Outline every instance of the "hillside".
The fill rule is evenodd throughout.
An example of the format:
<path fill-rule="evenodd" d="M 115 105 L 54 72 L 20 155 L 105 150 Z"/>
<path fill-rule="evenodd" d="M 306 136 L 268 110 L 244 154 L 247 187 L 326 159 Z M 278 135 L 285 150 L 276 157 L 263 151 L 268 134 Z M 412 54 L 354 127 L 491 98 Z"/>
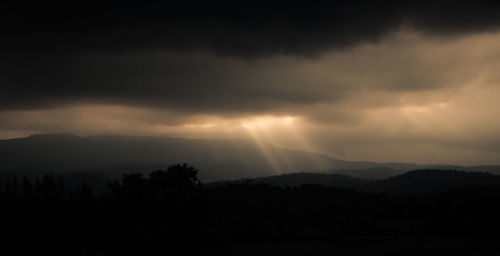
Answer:
<path fill-rule="evenodd" d="M 500 176 L 487 173 L 475 172 L 468 172 L 452 170 L 429 169 L 412 171 L 381 180 L 373 180 L 354 178 L 346 175 L 332 174 L 300 173 L 287 174 L 265 177 L 210 183 L 209 186 L 221 186 L 227 184 L 241 184 L 245 183 L 252 184 L 263 184 L 279 186 L 300 186 L 304 184 L 318 184 L 327 187 L 332 187 L 348 189 L 354 189 L 359 191 L 375 193 L 402 194 L 413 194 L 436 193 L 462 188 L 485 186 L 500 186 Z"/>
<path fill-rule="evenodd" d="M 278 173 L 304 171 L 315 171 L 342 168 L 352 169 L 360 164 L 339 160 L 315 153 L 281 148 L 269 144 L 261 145 L 249 140 L 195 140 L 165 137 L 161 138 L 149 137 L 119 136 L 79 136 L 64 134 L 43 134 L 24 138 L 5 140 L 0 140 L 0 160 L 3 173 L 14 173 L 18 174 L 27 173 L 54 172 L 58 173 L 79 172 L 105 172 L 113 176 L 121 173 L 133 171 L 141 171 L 148 172 L 174 163 L 187 162 L 201 169 L 200 178 L 206 181 L 247 177 L 266 176 Z"/>
<path fill-rule="evenodd" d="M 485 186 L 500 186 L 500 176 L 488 173 L 474 172 L 467 172 L 451 170 L 427 169 L 425 170 L 417 170 L 408 172 L 402 175 L 395 176 L 387 179 L 374 182 L 365 187 L 364 190 L 372 192 L 400 194 L 412 194 L 431 193 L 444 192 L 449 190 L 468 187 Z"/>
<path fill-rule="evenodd" d="M 316 153 L 282 148 L 269 144 L 259 144 L 251 140 L 189 139 L 166 137 L 112 136 L 78 136 L 67 134 L 44 134 L 15 139 L 0 140 L 0 176 L 19 175 L 35 176 L 47 172 L 60 174 L 77 173 L 95 173 L 113 178 L 119 177 L 124 173 L 138 171 L 147 173 L 157 169 L 162 169 L 171 164 L 187 162 L 200 169 L 200 178 L 206 182 L 278 175 L 286 173 L 307 172 L 344 175 L 366 179 L 383 179 L 417 169 L 454 169 L 498 173 L 499 168 L 495 166 L 474 166 L 468 167 L 444 165 L 423 165 L 407 163 L 378 163 L 363 161 L 345 161 Z"/>

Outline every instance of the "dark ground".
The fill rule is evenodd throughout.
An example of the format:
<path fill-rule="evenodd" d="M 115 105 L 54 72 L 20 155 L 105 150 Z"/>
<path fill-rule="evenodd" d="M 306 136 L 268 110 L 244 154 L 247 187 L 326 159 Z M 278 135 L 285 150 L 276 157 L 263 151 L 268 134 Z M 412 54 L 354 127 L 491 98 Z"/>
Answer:
<path fill-rule="evenodd" d="M 289 242 L 267 243 L 249 243 L 239 244 L 222 248 L 207 248 L 199 255 L 232 255 L 251 256 L 255 255 L 266 256 L 286 255 L 289 256 L 321 256 L 325 255 L 356 256 L 388 256 L 392 255 L 396 256 L 403 255 L 411 256 L 432 255 L 439 255 L 443 256 L 452 255 L 498 255 L 500 252 L 500 239 L 485 239 L 453 237 L 358 237 L 356 238 L 348 238 L 325 242 Z"/>
<path fill-rule="evenodd" d="M 147 178 L 139 173 L 126 174 L 122 180 L 108 183 L 108 193 L 94 194 L 90 185 L 84 183 L 72 189 L 66 188 L 64 181 L 47 174 L 35 181 L 14 179 L 0 185 L 0 216 L 2 220 L 0 236 L 1 255 L 151 255 L 352 255 L 497 255 L 500 250 L 500 186 L 478 186 L 459 188 L 442 192 L 415 194 L 396 194 L 373 193 L 310 184 L 293 187 L 258 184 L 227 184 L 216 187 L 204 187 L 197 178 L 197 170 L 187 165 L 174 165 L 165 170 L 154 171 Z"/>

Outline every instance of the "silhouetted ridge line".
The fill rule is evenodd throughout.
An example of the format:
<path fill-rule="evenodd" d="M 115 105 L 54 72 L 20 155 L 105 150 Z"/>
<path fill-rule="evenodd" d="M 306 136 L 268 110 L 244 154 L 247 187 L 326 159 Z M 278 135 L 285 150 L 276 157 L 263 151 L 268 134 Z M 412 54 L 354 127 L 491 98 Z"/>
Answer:
<path fill-rule="evenodd" d="M 427 169 L 423 170 L 417 170 L 408 172 L 402 175 L 396 176 L 370 184 L 367 190 L 373 192 L 379 192 L 403 194 L 429 193 L 442 192 L 452 189 L 462 188 L 463 187 L 486 186 L 500 186 L 500 176 L 488 173 L 474 172 L 468 172 L 453 170 Z"/>
<path fill-rule="evenodd" d="M 453 170 L 429 169 L 423 170 L 416 170 L 382 180 L 374 180 L 355 178 L 346 175 L 317 173 L 297 173 L 247 179 L 209 183 L 208 186 L 220 186 L 226 184 L 241 184 L 245 183 L 252 184 L 264 184 L 280 186 L 299 186 L 305 184 L 316 184 L 328 187 L 333 187 L 351 189 L 366 192 L 400 194 L 413 194 L 443 192 L 451 189 L 455 189 L 464 187 L 485 186 L 500 186 L 500 176 L 494 175 L 489 173 L 473 172 L 468 172 Z"/>
<path fill-rule="evenodd" d="M 383 179 L 415 169 L 455 169 L 496 173 L 500 173 L 500 168 L 493 166 L 471 166 L 465 167 L 457 166 L 425 165 L 398 163 L 377 163 L 362 161 L 344 161 L 316 153 L 281 148 L 270 144 L 265 144 L 266 154 L 258 144 L 250 140 L 223 140 L 211 139 L 205 140 L 199 139 L 195 140 L 178 138 L 106 135 L 98 136 L 79 136 L 64 134 L 41 134 L 30 137 L 8 140 L 0 140 L 0 176 L 5 173 L 12 172 L 33 177 L 46 173 L 63 174 L 88 172 L 99 173 L 113 179 L 118 178 L 123 174 L 139 170 L 147 170 L 164 169 L 170 165 L 180 162 L 189 162 L 197 166 L 203 171 L 199 173 L 200 179 L 207 182 L 269 176 L 282 173 L 310 172 L 333 173 L 368 179 Z M 269 157 L 274 158 L 274 163 L 270 163 Z"/>
<path fill-rule="evenodd" d="M 370 181 L 365 179 L 355 178 L 347 175 L 318 173 L 306 173 L 303 172 L 299 173 L 295 173 L 276 175 L 277 176 L 260 177 L 248 179 L 242 179 L 230 181 L 220 181 L 207 184 L 207 186 L 213 187 L 228 184 L 242 184 L 246 183 L 251 184 L 264 184 L 280 186 L 300 186 L 306 184 L 317 184 L 329 187 L 350 188 L 358 188 L 363 185 L 369 183 Z"/>

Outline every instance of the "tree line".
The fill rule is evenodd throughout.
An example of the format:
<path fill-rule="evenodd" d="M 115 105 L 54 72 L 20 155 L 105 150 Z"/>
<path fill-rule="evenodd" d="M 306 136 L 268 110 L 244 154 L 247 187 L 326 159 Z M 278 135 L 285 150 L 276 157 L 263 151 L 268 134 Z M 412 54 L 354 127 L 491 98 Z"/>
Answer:
<path fill-rule="evenodd" d="M 458 235 L 470 237 L 500 237 L 500 187 L 486 186 L 463 188 L 440 193 L 400 196 L 385 194 L 365 193 L 350 189 L 335 188 L 312 184 L 291 187 L 247 183 L 205 187 L 197 177 L 198 170 L 186 164 L 171 165 L 167 170 L 157 170 L 146 176 L 140 173 L 125 174 L 121 180 L 107 182 L 108 192 L 100 194 L 93 193 L 92 187 L 84 182 L 75 187 L 69 188 L 65 185 L 64 180 L 52 175 L 45 175 L 35 180 L 14 178 L 0 185 L 1 218 L 3 222 L 0 240 L 6 255 L 23 255 L 29 253 L 57 255 L 147 255 L 189 255 L 202 253 L 204 248 L 250 242 L 305 241 L 334 241 L 340 238 L 362 236 L 399 236 Z"/>

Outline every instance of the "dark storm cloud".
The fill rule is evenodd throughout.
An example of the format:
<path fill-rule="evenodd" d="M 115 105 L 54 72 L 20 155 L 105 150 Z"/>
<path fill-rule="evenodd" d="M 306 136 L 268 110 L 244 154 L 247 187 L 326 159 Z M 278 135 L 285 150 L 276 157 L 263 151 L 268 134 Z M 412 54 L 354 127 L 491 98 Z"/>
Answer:
<path fill-rule="evenodd" d="M 40 107 L 45 108 L 57 107 L 61 105 L 80 103 L 102 103 L 157 107 L 170 107 L 191 112 L 230 112 L 247 111 L 258 112 L 293 103 L 312 103 L 339 97 L 342 92 L 340 89 L 327 95 L 312 91 L 303 91 L 303 81 L 287 78 L 285 73 L 281 75 L 279 69 L 290 70 L 286 63 L 282 66 L 274 67 L 267 66 L 263 67 L 234 59 L 220 59 L 211 54 L 177 54 L 169 52 L 156 51 L 150 52 L 111 54 L 96 54 L 67 57 L 35 58 L 28 62 L 12 61 L 0 71 L 0 82 L 4 91 L 9 92 L 0 95 L 0 106 L 4 109 L 28 109 Z"/>
<path fill-rule="evenodd" d="M 385 33 L 398 27 L 400 22 L 399 6 L 388 4 L 374 4 L 369 2 L 347 3 L 326 3 L 311 1 L 187 1 L 181 3 L 172 3 L 168 1 L 107 1 L 87 1 L 50 4 L 35 1 L 30 4 L 11 5 L 3 19 L 4 29 L 8 39 L 2 43 L 11 48 L 38 52 L 50 50 L 56 52 L 67 51 L 71 52 L 85 50 L 120 50 L 162 48 L 173 50 L 186 50 L 200 48 L 208 48 L 222 55 L 255 56 L 262 56 L 274 54 L 311 54 L 323 49 L 333 47 L 344 47 L 359 41 L 377 39 Z"/>
<path fill-rule="evenodd" d="M 454 35 L 497 28 L 500 20 L 497 4 L 476 1 L 468 3 L 436 2 L 431 3 L 391 1 L 237 1 L 185 1 L 174 3 L 167 1 L 72 1 L 58 2 L 36 1 L 8 1 L 1 4 L 0 79 L 0 109 L 25 109 L 58 107 L 65 104 L 88 103 L 102 103 L 162 107 L 191 112 L 262 112 L 285 108 L 291 105 L 327 103 L 343 98 L 359 87 L 381 87 L 393 90 L 414 90 L 437 87 L 435 76 L 423 76 L 411 71 L 402 71 L 383 82 L 372 82 L 380 63 L 373 63 L 374 71 L 365 68 L 363 75 L 355 73 L 364 63 L 336 64 L 332 70 L 316 75 L 316 70 L 293 67 L 300 61 L 295 60 L 281 63 L 260 61 L 282 56 L 303 57 L 321 56 L 322 53 L 380 40 L 405 24 L 430 35 Z M 333 81 L 324 74 L 336 72 L 339 78 L 349 72 L 350 77 Z M 311 58 L 305 58 L 301 64 L 307 63 Z M 387 56 L 376 56 L 381 59 Z"/>
<path fill-rule="evenodd" d="M 29 54 L 72 52 L 89 50 L 108 51 L 160 48 L 172 50 L 185 50 L 207 48 L 223 55 L 250 57 L 284 54 L 314 55 L 328 49 L 343 48 L 365 41 L 374 41 L 399 28 L 404 23 L 431 34 L 456 34 L 497 28 L 500 23 L 499 4 L 494 1 L 470 1 L 466 4 L 462 1 L 310 1 L 175 1 L 81 1 L 50 2 L 44 1 L 11 1 L 3 4 L 3 11 L 1 20 L 4 38 L 2 42 L 4 54 L 20 51 Z"/>

